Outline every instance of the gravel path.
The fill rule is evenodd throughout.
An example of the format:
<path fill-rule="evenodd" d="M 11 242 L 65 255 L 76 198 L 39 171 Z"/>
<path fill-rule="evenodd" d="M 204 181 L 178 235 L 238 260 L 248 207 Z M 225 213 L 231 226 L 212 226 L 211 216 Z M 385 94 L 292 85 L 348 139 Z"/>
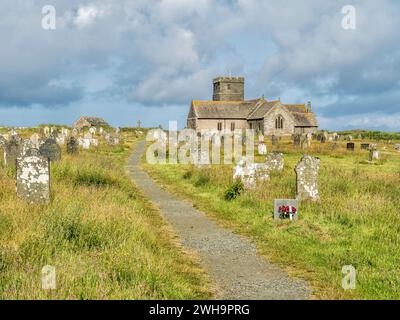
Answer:
<path fill-rule="evenodd" d="M 162 190 L 141 168 L 139 164 L 145 149 L 145 141 L 137 143 L 136 148 L 129 161 L 128 167 L 129 173 L 138 187 L 142 190 L 145 196 L 153 202 L 160 210 L 163 216 L 173 228 L 179 237 L 182 245 L 188 249 L 197 253 L 204 268 L 210 274 L 217 288 L 217 299 L 310 299 L 311 291 L 306 281 L 289 277 L 282 269 L 269 263 L 263 258 L 257 254 L 255 246 L 249 241 L 232 233 L 232 232 L 217 225 L 203 213 L 197 210 L 188 202 L 180 199 L 174 195 Z"/>

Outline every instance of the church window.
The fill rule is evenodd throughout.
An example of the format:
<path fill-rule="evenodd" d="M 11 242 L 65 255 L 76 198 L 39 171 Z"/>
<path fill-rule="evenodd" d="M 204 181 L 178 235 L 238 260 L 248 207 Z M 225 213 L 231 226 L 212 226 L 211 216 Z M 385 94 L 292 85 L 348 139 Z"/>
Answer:
<path fill-rule="evenodd" d="M 283 129 L 283 118 L 282 116 L 278 116 L 275 120 L 275 128 L 278 129 Z"/>
<path fill-rule="evenodd" d="M 231 124 L 231 131 L 234 131 L 235 129 L 235 124 L 233 121 Z"/>
<path fill-rule="evenodd" d="M 218 122 L 217 127 L 218 130 L 221 131 L 222 131 L 222 122 Z"/>

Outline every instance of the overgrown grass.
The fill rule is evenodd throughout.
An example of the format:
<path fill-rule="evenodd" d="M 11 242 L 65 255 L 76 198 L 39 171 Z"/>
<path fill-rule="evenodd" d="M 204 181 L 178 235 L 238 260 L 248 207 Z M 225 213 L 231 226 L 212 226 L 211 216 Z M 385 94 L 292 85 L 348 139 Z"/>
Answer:
<path fill-rule="evenodd" d="M 314 143 L 310 153 L 321 158 L 321 167 L 319 177 L 321 201 L 316 203 L 306 202 L 300 205 L 299 222 L 273 221 L 273 200 L 277 198 L 294 198 L 296 190 L 294 167 L 301 157 L 302 151 L 294 149 L 287 141 L 282 141 L 279 147 L 273 147 L 269 144 L 268 149 L 284 152 L 285 164 L 283 172 L 272 174 L 269 182 L 261 183 L 254 191 L 245 191 L 238 197 L 227 202 L 226 195 L 227 188 L 232 188 L 232 165 L 213 165 L 211 169 L 203 169 L 185 165 L 144 165 L 151 175 L 163 183 L 167 188 L 190 199 L 202 210 L 211 215 L 220 222 L 253 239 L 257 244 L 259 251 L 272 261 L 286 267 L 290 274 L 308 279 L 313 286 L 316 298 L 343 299 L 361 298 L 366 299 L 400 299 L 400 272 L 398 268 L 400 257 L 397 253 L 400 243 L 400 218 L 398 202 L 400 198 L 400 155 L 392 150 L 381 151 L 385 160 L 378 165 L 364 164 L 363 160 L 368 159 L 368 152 L 359 150 L 359 141 L 355 152 L 346 151 L 345 142 L 340 142 L 336 150 L 332 150 L 331 143 L 322 144 Z M 343 276 L 341 272 L 343 265 L 353 265 L 357 272 L 356 290 L 345 291 L 341 286 Z M 199 179 L 209 182 L 205 184 L 198 184 Z M 263 161 L 262 157 L 257 157 L 258 163 Z"/>
<path fill-rule="evenodd" d="M 0 299 L 201 299 L 211 297 L 207 290 L 208 280 L 193 258 L 183 253 L 175 243 L 171 231 L 165 226 L 158 213 L 145 201 L 126 175 L 124 167 L 127 157 L 131 151 L 134 139 L 126 136 L 125 145 L 113 147 L 104 146 L 85 151 L 76 156 L 63 155 L 62 161 L 51 165 L 52 202 L 49 206 L 29 205 L 16 198 L 14 175 L 6 169 L 0 167 Z M 41 268 L 46 265 L 55 266 L 57 275 L 57 289 L 51 291 L 41 289 Z"/>

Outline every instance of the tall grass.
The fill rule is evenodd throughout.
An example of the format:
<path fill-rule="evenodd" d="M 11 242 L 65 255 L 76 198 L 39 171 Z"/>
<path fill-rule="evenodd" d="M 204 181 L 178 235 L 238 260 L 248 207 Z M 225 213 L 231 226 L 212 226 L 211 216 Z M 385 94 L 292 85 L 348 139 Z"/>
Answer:
<path fill-rule="evenodd" d="M 145 165 L 148 171 L 167 186 L 171 190 L 193 200 L 199 208 L 241 233 L 250 237 L 257 243 L 259 251 L 273 261 L 287 268 L 291 274 L 303 277 L 311 281 L 317 298 L 331 298 L 400 299 L 400 272 L 397 267 L 400 261 L 400 257 L 397 253 L 400 243 L 400 218 L 398 201 L 400 197 L 400 155 L 393 151 L 382 151 L 386 161 L 376 166 L 361 161 L 368 158 L 368 152 L 359 150 L 353 152 L 345 150 L 345 143 L 341 142 L 336 150 L 331 149 L 330 143 L 322 144 L 316 142 L 308 152 L 321 158 L 321 166 L 319 176 L 320 202 L 305 202 L 300 205 L 298 222 L 273 221 L 273 200 L 277 198 L 295 198 L 296 180 L 294 169 L 302 154 L 301 150 L 295 149 L 287 142 L 283 141 L 278 147 L 269 146 L 268 150 L 276 150 L 284 153 L 285 163 L 283 172 L 273 173 L 270 181 L 259 184 L 255 190 L 242 192 L 236 199 L 226 199 L 226 192 L 232 185 L 232 165 L 213 165 L 211 169 L 204 169 L 181 165 Z M 341 286 L 342 276 L 341 270 L 344 265 L 353 265 L 357 272 L 356 289 L 345 291 Z M 198 180 L 206 174 L 209 178 L 208 184 L 199 184 Z M 263 157 L 256 157 L 257 162 L 263 161 Z"/>
<path fill-rule="evenodd" d="M 126 158 L 130 154 L 134 140 L 127 136 L 125 145 L 117 147 L 104 146 L 87 151 L 82 151 L 78 156 L 69 156 L 64 154 L 61 162 L 51 164 L 52 201 L 50 205 L 29 205 L 16 198 L 14 177 L 4 168 L 0 168 L 0 299 L 183 299 L 208 298 L 207 279 L 192 257 L 182 253 L 174 242 L 172 233 L 164 224 L 159 215 L 144 199 L 126 175 L 124 167 Z M 41 289 L 41 268 L 46 265 L 51 265 L 56 268 L 57 280 L 57 289 L 49 291 Z"/>

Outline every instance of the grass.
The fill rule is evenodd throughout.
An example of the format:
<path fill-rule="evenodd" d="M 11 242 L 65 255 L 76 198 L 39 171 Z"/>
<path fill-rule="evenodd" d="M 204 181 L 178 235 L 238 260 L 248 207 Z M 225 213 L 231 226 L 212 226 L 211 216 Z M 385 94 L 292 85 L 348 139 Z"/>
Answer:
<path fill-rule="evenodd" d="M 322 144 L 315 142 L 309 153 L 321 158 L 321 165 L 319 177 L 320 201 L 316 203 L 306 202 L 300 205 L 299 222 L 277 221 L 272 220 L 273 208 L 273 200 L 277 198 L 294 198 L 296 192 L 294 167 L 301 157 L 302 153 L 291 146 L 289 142 L 284 141 L 277 147 L 268 146 L 269 151 L 275 149 L 284 153 L 285 163 L 283 172 L 272 174 L 270 181 L 262 183 L 253 191 L 245 191 L 235 198 L 230 196 L 234 189 L 232 178 L 232 165 L 214 165 L 209 168 L 198 168 L 188 165 L 155 165 L 143 164 L 147 171 L 170 190 L 192 200 L 198 208 L 202 210 L 222 224 L 252 239 L 257 245 L 259 252 L 272 261 L 286 268 L 290 274 L 308 279 L 314 289 L 314 296 L 318 299 L 400 299 L 400 272 L 398 268 L 400 257 L 397 253 L 400 243 L 400 219 L 398 202 L 400 198 L 400 155 L 393 151 L 393 146 L 385 145 L 386 149 L 382 151 L 382 159 L 373 165 L 365 161 L 368 157 L 368 151 L 360 151 L 360 141 L 356 141 L 356 152 L 346 151 L 345 142 L 341 142 L 334 151 L 331 143 Z M 344 290 L 341 286 L 343 275 L 341 271 L 344 265 L 355 266 L 357 274 L 356 290 Z M 258 162 L 264 161 L 261 157 L 255 157 Z"/>
<path fill-rule="evenodd" d="M 53 164 L 51 168 L 52 200 L 50 205 L 29 205 L 16 198 L 14 172 L 0 166 L 0 299 L 206 299 L 210 297 L 207 278 L 199 267 L 195 258 L 184 253 L 175 241 L 174 235 L 161 219 L 159 213 L 146 202 L 125 173 L 125 163 L 136 140 L 125 133 L 125 144 L 121 146 L 102 146 L 86 151 L 82 151 L 76 156 L 63 155 L 62 161 Z M 41 270 L 46 264 L 56 267 L 57 281 L 57 289 L 49 291 L 41 289 Z"/>

